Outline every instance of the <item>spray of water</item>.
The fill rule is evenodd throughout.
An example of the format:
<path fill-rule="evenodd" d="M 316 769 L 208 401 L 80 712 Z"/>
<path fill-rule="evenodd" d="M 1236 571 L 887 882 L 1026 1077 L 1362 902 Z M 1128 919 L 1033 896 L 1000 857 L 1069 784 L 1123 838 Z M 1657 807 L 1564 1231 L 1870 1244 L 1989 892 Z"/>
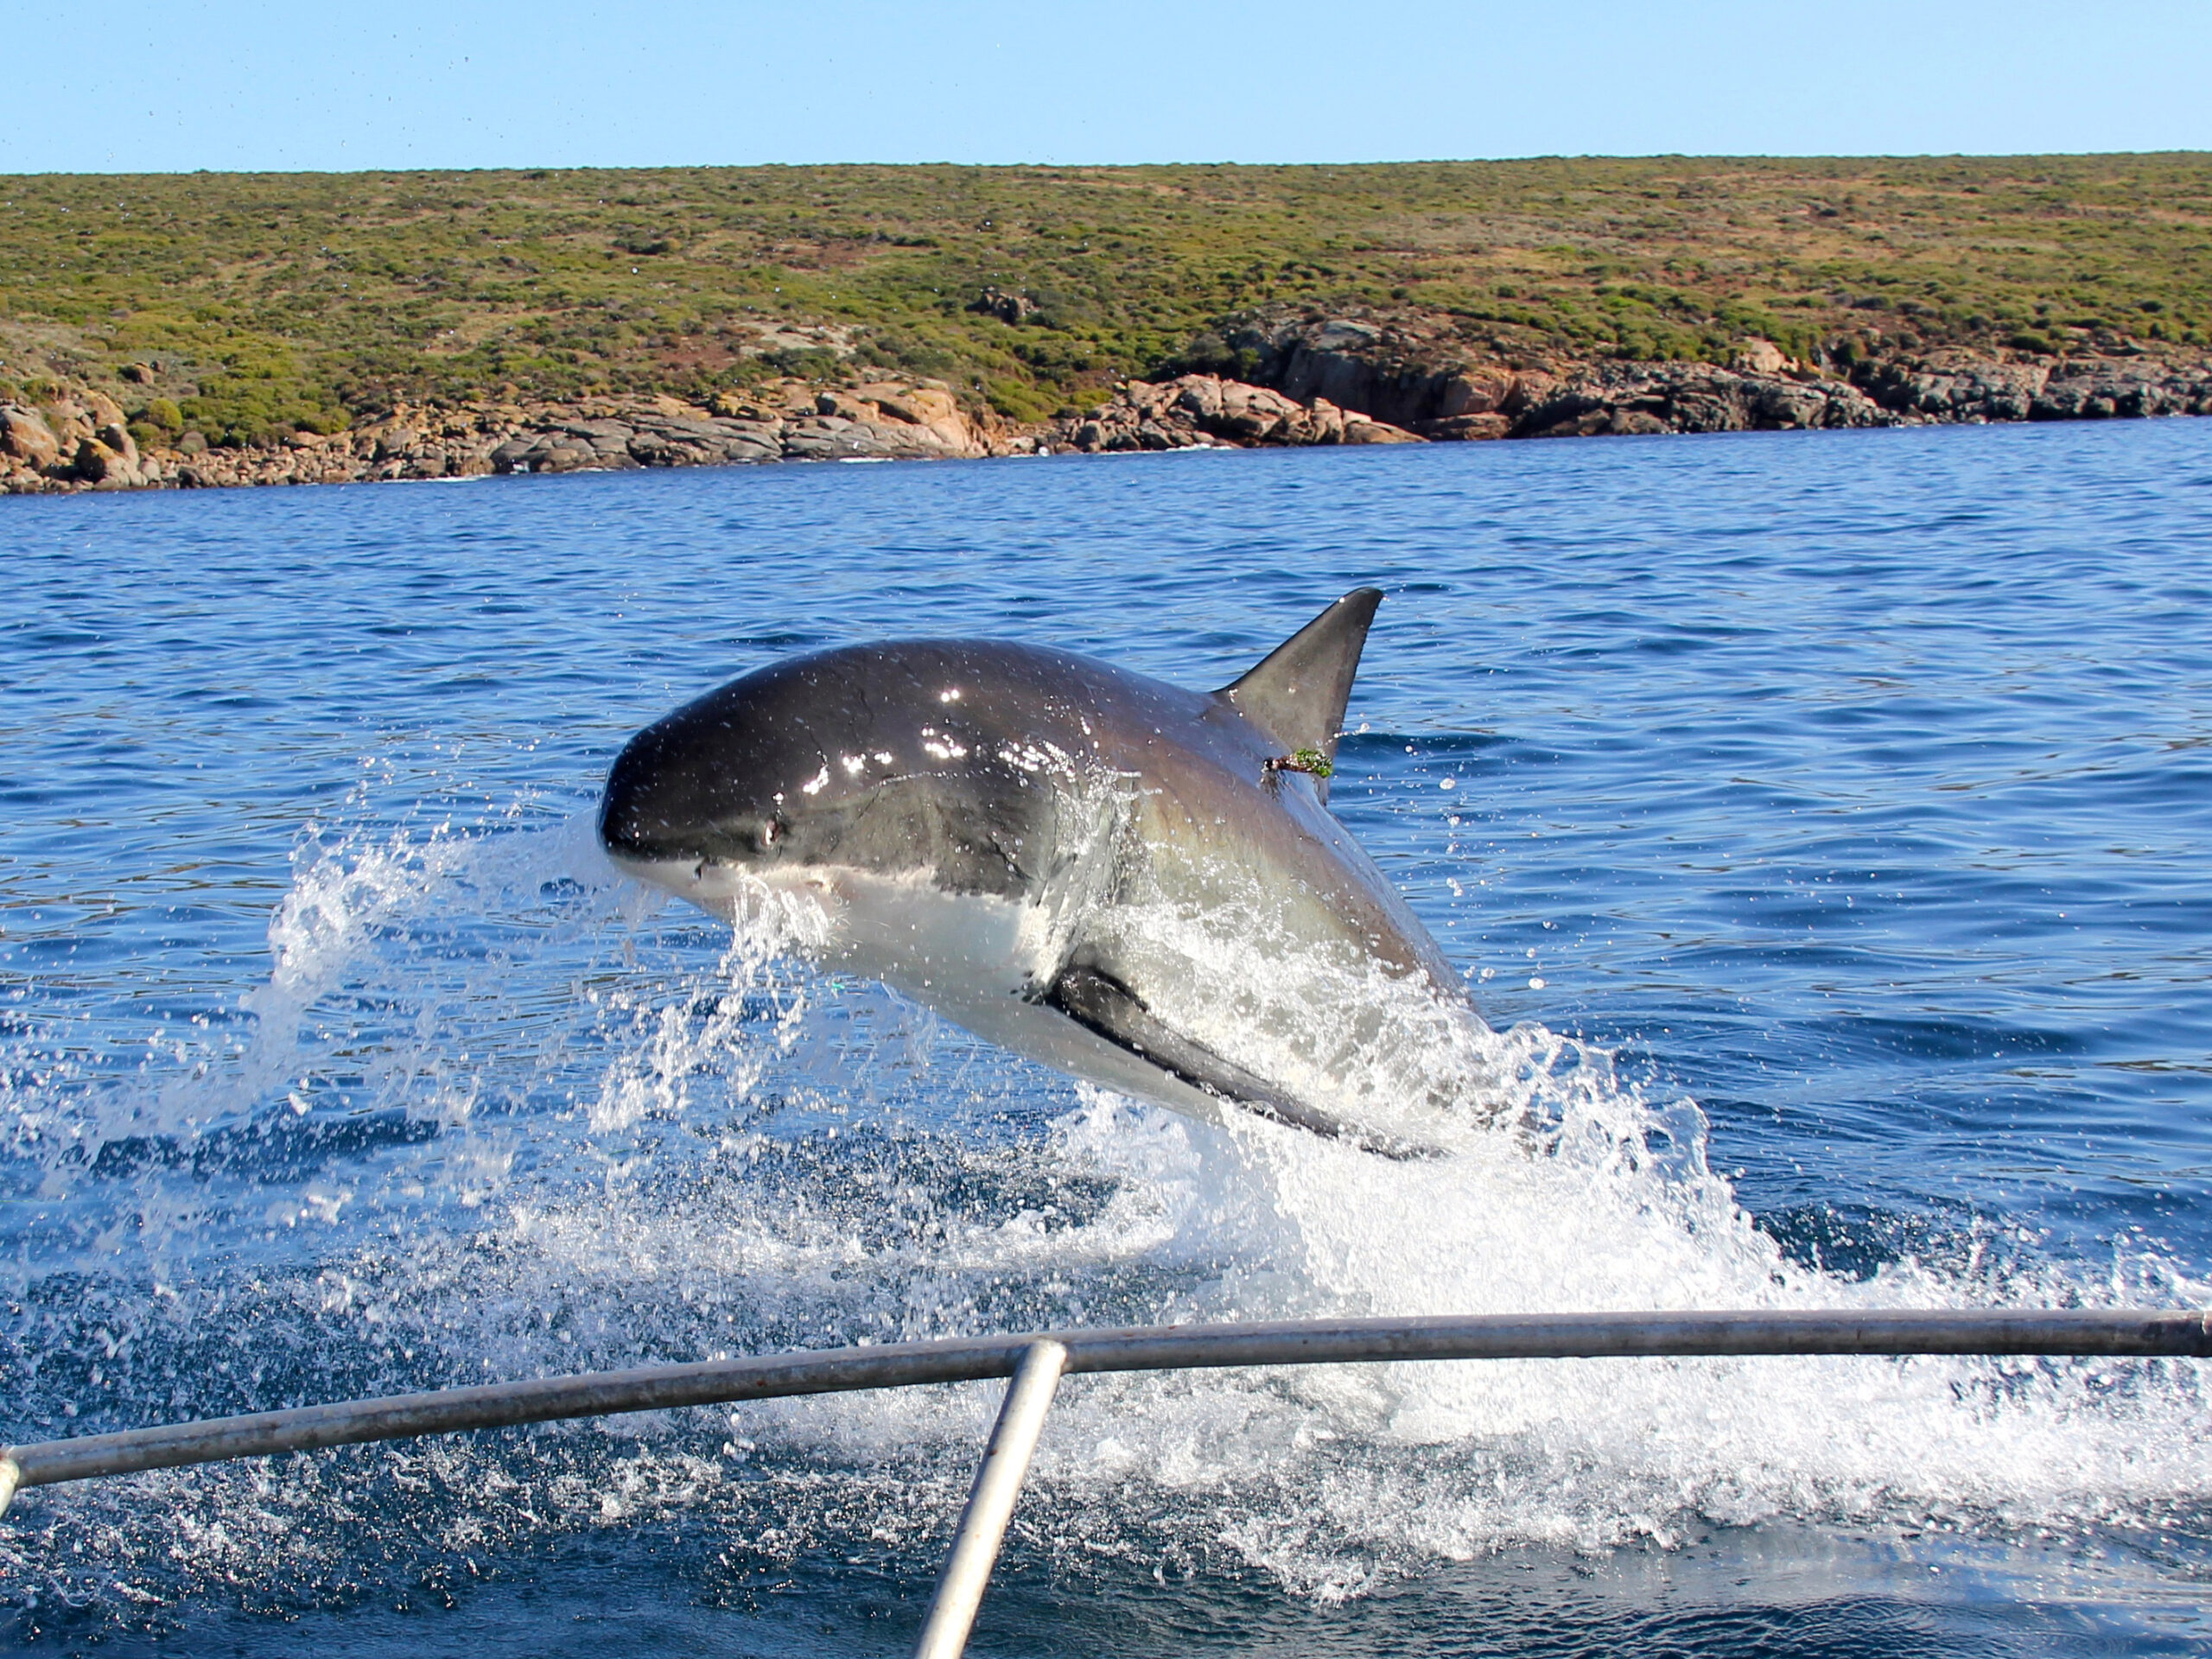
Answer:
<path fill-rule="evenodd" d="M 1617 1308 L 2202 1302 L 2208 1291 L 2153 1255 L 2115 1260 L 2100 1278 L 2059 1262 L 1890 1262 L 1867 1281 L 1839 1279 L 1784 1255 L 1709 1166 L 1697 1108 L 1624 1084 L 1605 1052 L 1532 1025 L 1497 1033 L 1426 1004 L 1413 1088 L 1471 1099 L 1444 1155 L 1400 1162 L 1252 1119 L 1211 1128 L 1014 1063 L 881 991 L 805 969 L 806 915 L 757 905 L 731 928 L 658 905 L 607 871 L 582 823 L 555 830 L 344 842 L 311 849 L 270 925 L 271 971 L 245 999 L 250 1017 L 97 1076 L 11 1065 L 4 1100 L 19 1185 L 44 1207 L 17 1229 L 8 1355 L 25 1415 L 18 1438 L 372 1391 L 710 1355 L 1045 1325 L 1204 1319 Z M 1389 1574 L 1514 1546 L 1669 1545 L 1714 1526 L 1811 1526 L 1995 1540 L 2095 1529 L 2201 1532 L 2212 1407 L 2201 1364 L 1827 1360 L 1503 1363 L 1074 1379 L 1041 1449 L 1027 1537 L 1065 1562 L 1222 1564 L 1324 1599 L 1359 1593 Z M 956 1510 L 994 1397 L 961 1389 L 798 1401 L 41 1494 L 0 1534 L 0 1555 L 54 1595 L 59 1540 L 92 1538 L 111 1567 L 89 1595 L 121 1605 L 193 1584 L 327 1583 L 424 1550 L 457 1553 L 707 1504 L 759 1552 L 921 1548 Z M 1277 976 L 1249 993 L 1322 1005 L 1380 993 L 1195 938 L 1200 972 Z M 1300 1062 L 1339 1073 L 1354 1060 L 1323 1042 Z"/>

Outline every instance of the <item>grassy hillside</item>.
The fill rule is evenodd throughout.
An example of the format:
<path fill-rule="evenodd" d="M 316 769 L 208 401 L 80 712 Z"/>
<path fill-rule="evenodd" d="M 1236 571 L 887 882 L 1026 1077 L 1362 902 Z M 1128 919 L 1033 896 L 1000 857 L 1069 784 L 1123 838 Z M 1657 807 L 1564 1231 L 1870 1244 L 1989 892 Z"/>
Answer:
<path fill-rule="evenodd" d="M 1014 417 L 1049 416 L 1114 377 L 1208 359 L 1207 335 L 1234 315 L 1278 302 L 1348 303 L 1444 314 L 1500 354 L 1719 358 L 1745 334 L 1837 356 L 1943 343 L 2047 352 L 2133 340 L 2212 343 L 2212 156 L 1872 160 L 1567 160 L 1345 167 L 1065 168 L 860 167 L 275 175 L 0 177 L 0 397 L 55 373 L 99 380 L 143 362 L 135 413 L 237 442 L 295 428 L 329 430 L 401 397 L 564 397 L 593 391 L 664 390 L 695 397 L 774 373 L 835 374 L 872 366 L 937 376 Z M 969 308 L 987 285 L 1037 302 L 1018 322 Z"/>

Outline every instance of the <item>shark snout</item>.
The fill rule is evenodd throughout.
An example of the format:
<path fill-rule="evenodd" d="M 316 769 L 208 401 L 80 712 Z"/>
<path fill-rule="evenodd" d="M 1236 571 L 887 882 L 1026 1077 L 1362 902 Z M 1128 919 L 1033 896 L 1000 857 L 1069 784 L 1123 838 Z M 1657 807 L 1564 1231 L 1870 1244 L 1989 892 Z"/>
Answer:
<path fill-rule="evenodd" d="M 674 734 L 655 727 L 632 739 L 612 766 L 603 791 L 598 823 L 599 839 L 611 858 L 639 865 L 697 864 L 703 861 L 742 861 L 762 849 L 756 813 L 747 810 L 743 784 Z"/>
<path fill-rule="evenodd" d="M 700 760 L 655 728 L 632 741 L 612 766 L 603 793 L 597 823 L 598 839 L 609 861 L 623 874 L 726 917 L 732 914 L 737 895 L 777 873 L 783 852 L 783 820 L 772 811 L 761 813 L 725 769 Z"/>
<path fill-rule="evenodd" d="M 601 846 L 611 860 L 637 874 L 664 865 L 699 865 L 707 855 L 702 838 L 680 819 L 664 810 L 658 810 L 636 791 L 621 789 L 611 780 L 601 804 L 598 829 Z"/>
<path fill-rule="evenodd" d="M 598 829 L 601 843 L 610 858 L 625 864 L 698 863 L 707 855 L 703 840 L 682 822 L 644 810 L 636 800 L 619 793 L 610 786 L 601 806 Z"/>

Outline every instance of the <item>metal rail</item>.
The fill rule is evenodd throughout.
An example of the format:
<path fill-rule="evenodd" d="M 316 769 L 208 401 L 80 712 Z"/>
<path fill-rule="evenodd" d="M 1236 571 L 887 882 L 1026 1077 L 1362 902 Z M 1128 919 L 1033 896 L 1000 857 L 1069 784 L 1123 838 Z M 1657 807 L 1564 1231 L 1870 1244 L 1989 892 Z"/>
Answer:
<path fill-rule="evenodd" d="M 1991 1309 L 1624 1313 L 1350 1319 L 1096 1329 L 810 1351 L 486 1385 L 272 1412 L 15 1446 L 0 1454 L 0 1515 L 21 1487 L 302 1450 L 580 1417 L 817 1394 L 1014 1376 L 918 1651 L 937 1659 L 957 1659 L 1060 1374 L 1450 1359 L 1746 1357 L 1803 1355 L 2212 1357 L 2212 1312 Z"/>
<path fill-rule="evenodd" d="M 1033 1343 L 1023 1354 L 988 1444 L 915 1651 L 916 1659 L 961 1659 L 1068 1354 L 1062 1344 L 1047 1339 Z"/>

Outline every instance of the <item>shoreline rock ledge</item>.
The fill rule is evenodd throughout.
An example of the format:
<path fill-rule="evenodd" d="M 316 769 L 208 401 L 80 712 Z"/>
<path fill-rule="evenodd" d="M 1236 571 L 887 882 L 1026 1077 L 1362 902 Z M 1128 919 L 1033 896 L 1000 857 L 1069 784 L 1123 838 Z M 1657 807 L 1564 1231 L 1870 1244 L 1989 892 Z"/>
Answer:
<path fill-rule="evenodd" d="M 1541 353 L 1505 358 L 1458 337 L 1447 318 L 1361 314 L 1263 318 L 1231 331 L 1226 340 L 1256 378 L 1294 398 L 1322 397 L 1433 440 L 1764 430 L 2212 414 L 2212 357 L 2122 337 L 2080 341 L 2069 354 L 1941 348 L 1923 352 L 1893 345 L 1878 353 L 1796 360 L 1772 340 L 1748 336 L 1736 342 L 1732 362 L 1579 360 Z"/>
<path fill-rule="evenodd" d="M 1933 351 L 1841 362 L 1798 362 L 1763 338 L 1739 341 L 1731 364 L 1486 356 L 1430 318 L 1308 315 L 1232 332 L 1228 340 L 1250 382 L 1207 372 L 1118 384 L 1094 410 L 1027 425 L 963 408 L 950 387 L 930 379 L 877 380 L 827 389 L 793 378 L 696 404 L 668 396 L 588 397 L 576 402 L 396 408 L 382 418 L 332 436 L 303 432 L 264 446 L 213 448 L 191 430 L 144 442 L 111 394 L 67 387 L 38 404 L 0 403 L 0 493 L 402 480 L 803 461 L 961 459 L 1027 454 L 1855 428 L 2212 414 L 2212 359 L 2113 341 L 2069 355 Z"/>
<path fill-rule="evenodd" d="M 1049 445 L 1033 434 L 971 418 L 941 383 L 909 381 L 869 383 L 829 391 L 793 381 L 746 397 L 719 397 L 708 407 L 669 397 L 584 399 L 572 404 L 474 404 L 449 409 L 399 407 L 382 419 L 333 435 L 298 433 L 271 445 L 212 448 L 188 432 L 173 447 L 143 455 L 125 429 L 122 410 L 101 392 L 67 392 L 38 407 L 0 404 L 0 492 L 46 493 L 153 486 L 191 487 L 455 478 L 494 474 L 829 460 L 957 459 L 1033 453 Z"/>
<path fill-rule="evenodd" d="M 92 388 L 66 391 L 40 410 L 16 404 L 0 404 L 0 492 L 36 490 L 44 487 L 115 490 L 155 486 L 176 481 L 163 459 L 141 454 L 123 410 L 111 396 Z"/>
<path fill-rule="evenodd" d="M 1123 452 L 1198 447 L 1298 446 L 1422 442 L 1419 435 L 1318 397 L 1301 403 L 1274 389 L 1194 372 L 1160 384 L 1131 380 L 1120 386 L 1110 401 L 1088 416 L 1054 423 L 1053 448 L 1089 452 Z"/>

